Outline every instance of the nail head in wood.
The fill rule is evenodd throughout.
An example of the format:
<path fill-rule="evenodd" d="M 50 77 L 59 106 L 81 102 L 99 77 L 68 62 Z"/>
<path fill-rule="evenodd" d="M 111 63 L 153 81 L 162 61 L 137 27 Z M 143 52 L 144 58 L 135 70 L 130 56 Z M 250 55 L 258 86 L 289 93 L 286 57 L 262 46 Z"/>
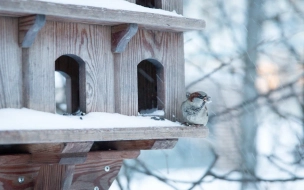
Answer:
<path fill-rule="evenodd" d="M 127 45 L 134 35 L 137 33 L 138 29 L 138 26 L 139 25 L 131 23 L 133 24 L 125 24 L 114 26 L 112 28 L 112 52 L 115 53 L 122 53 L 125 49 Z"/>

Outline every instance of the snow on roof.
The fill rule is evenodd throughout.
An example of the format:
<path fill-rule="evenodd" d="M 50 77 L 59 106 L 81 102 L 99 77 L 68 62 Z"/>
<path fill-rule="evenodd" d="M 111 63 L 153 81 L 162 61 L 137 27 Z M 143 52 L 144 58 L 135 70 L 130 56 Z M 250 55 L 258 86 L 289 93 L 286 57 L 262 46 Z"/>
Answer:
<path fill-rule="evenodd" d="M 133 11 L 140 12 L 152 13 L 165 15 L 181 17 L 183 16 L 178 14 L 174 11 L 172 12 L 160 9 L 149 8 L 145 7 L 123 0 L 34 0 L 36 1 L 40 1 L 54 3 L 72 5 L 87 6 L 103 8 L 121 10 Z"/>
<path fill-rule="evenodd" d="M 0 131 L 7 130 L 30 130 L 53 129 L 74 129 L 97 128 L 121 128 L 144 127 L 167 127 L 180 126 L 180 123 L 167 120 L 154 120 L 149 117 L 137 116 L 128 116 L 115 113 L 95 112 L 91 112 L 84 116 L 66 116 L 55 114 L 37 111 L 29 109 L 24 108 L 20 109 L 7 108 L 5 109 L 0 109 Z"/>

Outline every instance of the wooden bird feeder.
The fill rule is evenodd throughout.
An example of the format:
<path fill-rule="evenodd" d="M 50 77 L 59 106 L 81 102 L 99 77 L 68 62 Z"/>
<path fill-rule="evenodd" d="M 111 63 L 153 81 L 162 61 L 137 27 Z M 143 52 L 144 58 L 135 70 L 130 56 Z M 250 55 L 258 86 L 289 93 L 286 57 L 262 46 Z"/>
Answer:
<path fill-rule="evenodd" d="M 184 127 L 176 122 L 176 126 L 152 126 L 148 125 L 135 127 L 95 127 L 91 124 L 82 128 L 74 128 L 68 125 L 61 128 L 43 128 L 49 123 L 39 114 L 46 114 L 58 117 L 69 117 L 55 114 L 55 70 L 64 73 L 69 79 L 67 98 L 67 110 L 71 113 L 80 110 L 88 115 L 76 122 L 85 122 L 87 116 L 96 112 L 116 113 L 135 118 L 141 110 L 152 109 L 164 110 L 164 119 L 181 121 L 181 104 L 185 97 L 184 72 L 184 50 L 183 31 L 202 30 L 205 26 L 205 21 L 182 17 L 182 0 L 150 0 L 82 1 L 89 4 L 74 4 L 68 0 L 0 0 L 0 189 L 10 190 L 17 189 L 47 189 L 51 190 L 62 189 L 92 189 L 108 190 L 119 171 L 123 160 L 137 158 L 141 150 L 173 148 L 179 137 L 205 138 L 209 131 L 203 127 Z M 17 117 L 8 122 L 2 122 L 9 117 L 4 116 L 7 110 L 21 110 L 36 110 L 37 116 L 41 121 L 38 128 L 23 128 L 32 125 L 31 121 Z M 15 129 L 12 123 L 20 122 Z M 154 121 L 159 123 L 170 121 Z M 112 5 L 117 2 L 117 7 Z M 97 125 L 102 125 L 102 120 Z"/>

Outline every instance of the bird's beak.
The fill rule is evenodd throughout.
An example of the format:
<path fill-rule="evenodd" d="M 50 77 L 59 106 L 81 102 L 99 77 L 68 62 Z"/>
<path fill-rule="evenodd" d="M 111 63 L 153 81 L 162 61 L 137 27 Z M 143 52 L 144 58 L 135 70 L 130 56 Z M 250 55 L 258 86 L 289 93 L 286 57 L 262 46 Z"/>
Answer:
<path fill-rule="evenodd" d="M 211 97 L 208 96 L 203 100 L 207 103 L 211 103 L 212 101 L 211 102 Z"/>

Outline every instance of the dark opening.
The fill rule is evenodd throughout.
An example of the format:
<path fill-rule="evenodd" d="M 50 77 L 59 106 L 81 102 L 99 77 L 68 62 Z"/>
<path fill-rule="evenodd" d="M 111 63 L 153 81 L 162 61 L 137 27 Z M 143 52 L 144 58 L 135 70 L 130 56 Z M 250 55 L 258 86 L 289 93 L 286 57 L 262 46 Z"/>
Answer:
<path fill-rule="evenodd" d="M 83 60 L 78 57 L 77 56 L 68 54 L 69 55 L 63 55 L 58 58 L 55 62 L 55 71 L 59 72 L 65 79 L 64 87 L 63 91 L 64 95 L 65 98 L 64 98 L 63 102 L 57 102 L 57 98 L 56 101 L 56 113 L 60 113 L 64 112 L 70 114 L 77 112 L 80 110 L 81 98 L 85 98 L 80 96 L 80 90 L 83 91 L 82 87 L 80 87 L 80 79 L 82 78 L 80 74 L 82 66 L 80 65 L 84 65 L 84 64 Z M 66 103 L 66 106 L 61 106 L 59 105 L 63 103 L 63 104 Z M 80 111 L 84 111 L 86 110 L 82 110 Z M 57 91 L 56 94 L 58 94 Z M 66 109 L 63 108 L 66 107 Z"/>
<path fill-rule="evenodd" d="M 165 95 L 164 86 L 164 72 L 162 64 L 155 60 L 151 59 L 147 59 L 140 62 L 137 67 L 138 75 L 138 110 L 139 112 L 152 109 L 163 110 L 165 104 L 164 100 Z"/>
<path fill-rule="evenodd" d="M 151 8 L 156 8 L 155 3 L 155 1 L 153 0 L 136 0 L 136 4 L 146 7 Z"/>

